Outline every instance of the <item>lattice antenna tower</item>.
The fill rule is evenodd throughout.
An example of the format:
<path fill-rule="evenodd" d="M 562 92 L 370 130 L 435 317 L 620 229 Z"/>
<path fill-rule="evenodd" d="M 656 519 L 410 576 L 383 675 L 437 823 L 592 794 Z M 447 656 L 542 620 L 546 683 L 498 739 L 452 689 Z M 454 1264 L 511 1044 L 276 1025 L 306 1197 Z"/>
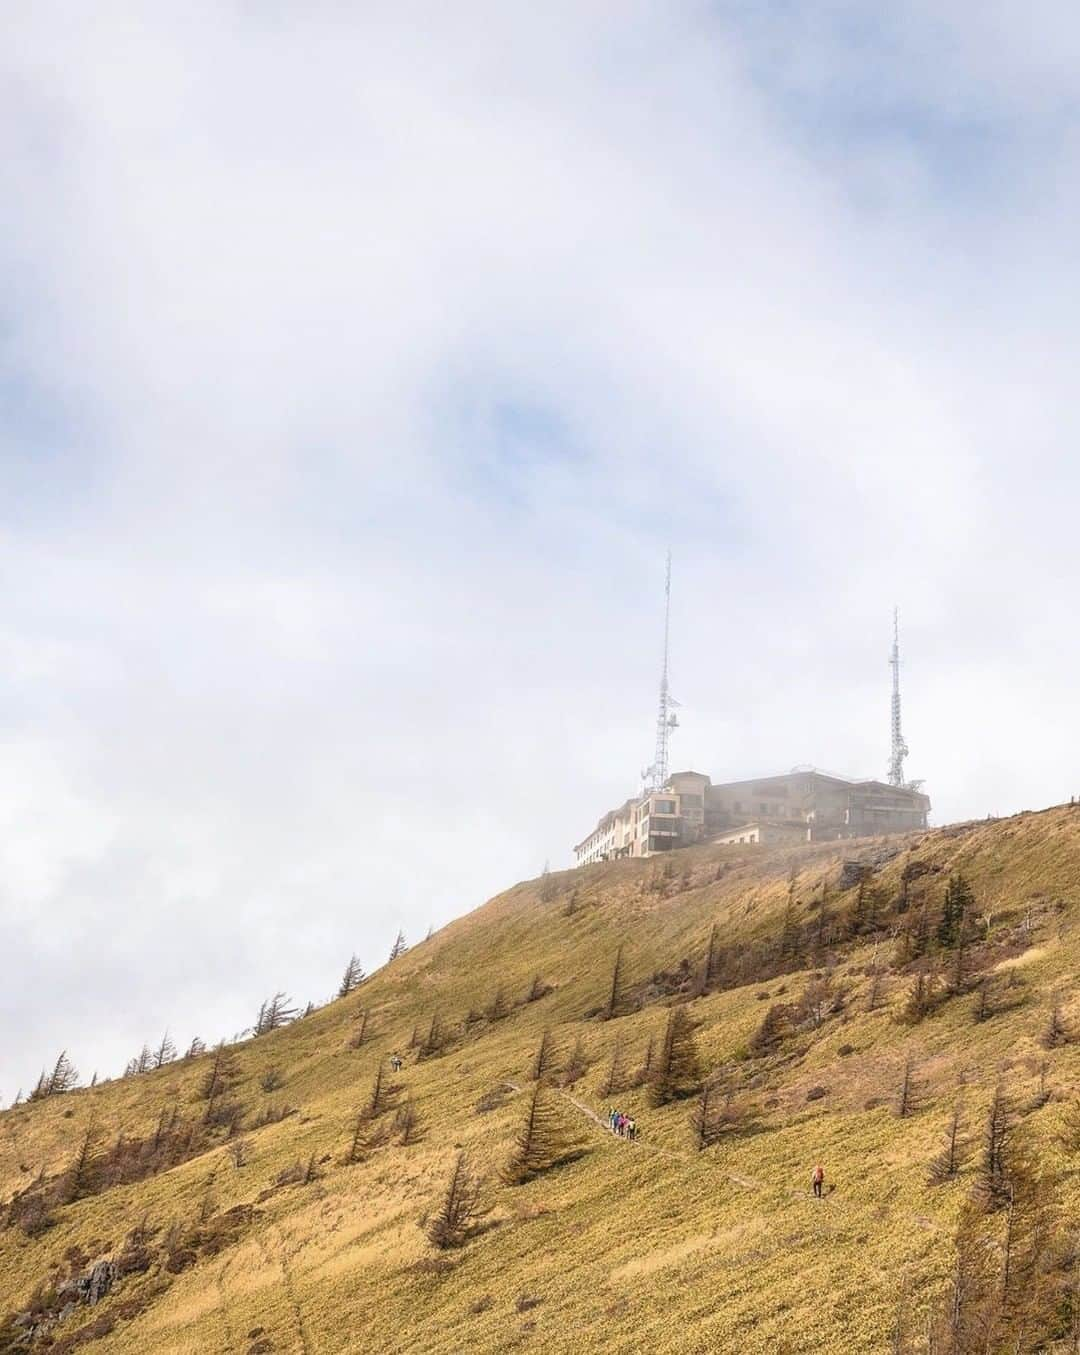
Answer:
<path fill-rule="evenodd" d="M 646 791 L 661 790 L 667 783 L 669 772 L 669 742 L 671 730 L 678 727 L 678 718 L 674 708 L 679 705 L 670 694 L 669 683 L 670 602 L 671 594 L 671 553 L 669 549 L 666 560 L 664 632 L 662 673 L 660 680 L 654 763 L 643 774 Z"/>
<path fill-rule="evenodd" d="M 888 783 L 893 786 L 902 787 L 906 784 L 904 777 L 904 760 L 910 754 L 902 733 L 901 712 L 899 631 L 898 620 L 898 608 L 894 608 L 894 638 L 890 661 L 892 673 L 891 724 L 891 753 L 888 776 Z"/>

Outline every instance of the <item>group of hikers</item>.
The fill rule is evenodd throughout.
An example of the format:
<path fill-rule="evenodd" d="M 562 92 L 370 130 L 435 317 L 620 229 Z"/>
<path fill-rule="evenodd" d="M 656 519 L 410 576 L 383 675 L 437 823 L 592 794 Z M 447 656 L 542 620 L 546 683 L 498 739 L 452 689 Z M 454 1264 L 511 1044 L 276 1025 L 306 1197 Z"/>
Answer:
<path fill-rule="evenodd" d="M 637 1136 L 637 1128 L 635 1119 L 613 1107 L 609 1112 L 609 1126 L 612 1133 L 634 1142 Z"/>

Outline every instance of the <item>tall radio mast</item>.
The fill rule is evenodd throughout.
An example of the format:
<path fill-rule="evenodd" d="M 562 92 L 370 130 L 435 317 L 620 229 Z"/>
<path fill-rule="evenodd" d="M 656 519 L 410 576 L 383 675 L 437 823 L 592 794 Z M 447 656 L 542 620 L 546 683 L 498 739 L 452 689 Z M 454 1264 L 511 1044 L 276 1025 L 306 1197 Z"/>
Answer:
<path fill-rule="evenodd" d="M 662 673 L 660 682 L 654 763 L 643 774 L 646 791 L 661 790 L 667 784 L 669 769 L 669 745 L 670 731 L 678 726 L 678 718 L 673 709 L 679 704 L 670 696 L 668 675 L 669 661 L 671 576 L 671 553 L 669 549 L 666 560 L 664 635 Z"/>
<path fill-rule="evenodd" d="M 893 675 L 892 686 L 891 717 L 891 753 L 888 776 L 888 784 L 897 787 L 904 787 L 904 761 L 910 751 L 903 738 L 901 722 L 900 665 L 898 621 L 898 608 L 894 608 L 894 640 L 890 660 Z"/>

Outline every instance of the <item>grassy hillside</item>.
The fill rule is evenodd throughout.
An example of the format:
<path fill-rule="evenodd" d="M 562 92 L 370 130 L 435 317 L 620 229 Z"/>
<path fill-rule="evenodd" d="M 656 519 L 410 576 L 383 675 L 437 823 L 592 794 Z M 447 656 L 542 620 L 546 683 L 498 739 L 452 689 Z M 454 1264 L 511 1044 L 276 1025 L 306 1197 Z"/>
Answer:
<path fill-rule="evenodd" d="M 847 1352 L 926 1351 L 928 1326 L 953 1284 L 957 1227 L 978 1175 L 983 1118 L 998 1083 L 1009 1097 L 1013 1142 L 1042 1173 L 1049 1221 L 1035 1251 L 1052 1258 L 1024 1289 L 1052 1292 L 1053 1322 L 1019 1337 L 1022 1351 L 1054 1329 L 1064 1351 L 1070 1316 L 1067 1222 L 1080 1204 L 1079 1161 L 1060 1142 L 1080 1087 L 1080 1001 L 1080 810 L 1063 809 L 903 838 L 790 849 L 695 849 L 661 862 L 616 862 L 517 886 L 412 949 L 343 998 L 279 1030 L 230 1048 L 222 1087 L 205 1099 L 213 1052 L 94 1088 L 52 1096 L 0 1113 L 0 1312 L 0 1352 L 85 1349 L 95 1355 L 389 1352 Z M 694 1099 L 652 1106 L 648 1084 L 602 1094 L 616 1044 L 631 1083 L 652 1040 L 654 1066 L 673 1004 L 689 1008 L 702 1067 L 731 1118 L 715 1144 L 699 1150 L 691 1123 Z M 590 1066 L 578 1080 L 543 1094 L 583 1153 L 519 1186 L 498 1179 L 531 1100 L 531 1061 L 548 1027 L 564 1064 L 578 1038 Z M 435 1249 L 420 1224 L 438 1203 L 460 1149 L 487 1180 L 484 1226 L 460 1248 Z M 957 1102 L 974 1150 L 956 1177 L 930 1185 L 928 1173 Z M 961 956 L 936 936 L 947 882 L 958 871 L 971 885 Z M 349 1163 L 357 1121 L 378 1072 L 401 1087 L 395 1107 L 358 1127 L 356 1161 Z M 87 1277 L 102 1257 L 117 1263 L 99 1303 L 55 1292 L 70 1275 Z M 998 1266 L 1007 1208 L 977 1220 L 979 1266 Z M 637 1117 L 639 1143 L 616 1140 L 593 1120 L 613 1102 Z M 408 1101 L 420 1117 L 419 1140 L 402 1145 L 395 1110 Z M 817 1202 L 808 1187 L 817 1160 L 833 1189 Z M 605 1019 L 618 948 L 623 967 L 612 1019 Z M 775 1041 L 756 1038 L 766 1012 L 775 1006 Z M 871 869 L 860 891 L 849 868 L 855 858 Z M 911 1113 L 895 1113 L 907 1068 Z M 388 1070 L 392 1051 L 406 1060 L 399 1076 Z"/>

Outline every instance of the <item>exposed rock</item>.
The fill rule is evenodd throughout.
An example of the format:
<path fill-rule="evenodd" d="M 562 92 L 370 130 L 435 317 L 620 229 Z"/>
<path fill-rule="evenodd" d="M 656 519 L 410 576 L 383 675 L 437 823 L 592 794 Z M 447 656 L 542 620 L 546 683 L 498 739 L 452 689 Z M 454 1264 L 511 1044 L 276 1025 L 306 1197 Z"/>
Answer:
<path fill-rule="evenodd" d="M 60 1318 L 66 1317 L 76 1304 L 95 1305 L 108 1294 L 120 1276 L 120 1268 L 114 1260 L 103 1259 L 96 1262 L 87 1271 L 62 1283 L 57 1292 L 58 1299 L 67 1300 Z"/>
<path fill-rule="evenodd" d="M 838 881 L 838 889 L 845 890 L 853 888 L 873 873 L 873 866 L 867 862 L 855 860 L 845 860 L 842 865 Z"/>

